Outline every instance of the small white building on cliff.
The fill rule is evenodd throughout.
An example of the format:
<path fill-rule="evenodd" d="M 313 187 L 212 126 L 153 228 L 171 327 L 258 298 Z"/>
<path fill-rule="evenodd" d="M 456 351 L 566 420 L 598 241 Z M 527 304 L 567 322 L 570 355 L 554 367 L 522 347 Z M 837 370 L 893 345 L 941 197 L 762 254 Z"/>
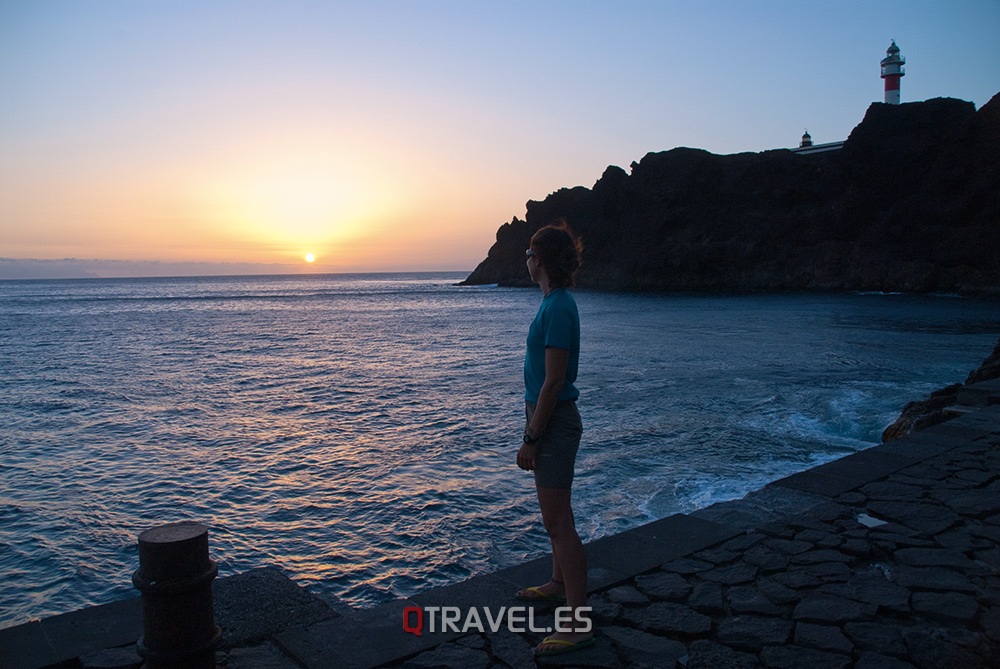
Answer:
<path fill-rule="evenodd" d="M 886 53 L 886 57 L 880 61 L 880 76 L 884 81 L 884 103 L 900 105 L 900 78 L 905 75 L 904 68 L 905 58 L 900 55 L 900 50 L 893 39 Z M 843 147 L 844 141 L 820 144 L 814 144 L 811 136 L 807 130 L 803 135 L 798 148 L 789 149 L 794 153 L 805 155 L 839 150 Z"/>

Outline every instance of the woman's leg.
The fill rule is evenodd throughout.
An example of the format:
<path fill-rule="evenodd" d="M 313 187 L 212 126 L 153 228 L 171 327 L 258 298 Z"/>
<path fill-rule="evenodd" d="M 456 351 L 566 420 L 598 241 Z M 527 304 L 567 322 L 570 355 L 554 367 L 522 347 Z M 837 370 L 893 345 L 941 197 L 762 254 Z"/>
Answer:
<path fill-rule="evenodd" d="M 582 543 L 576 530 L 571 505 L 571 489 L 537 487 L 537 492 L 544 526 L 550 538 L 553 549 L 553 580 L 563 582 L 568 606 L 574 610 L 574 617 L 580 616 L 585 621 L 578 624 L 587 630 L 574 633 L 566 632 L 556 632 L 547 638 L 577 642 L 591 637 L 590 623 L 579 609 L 586 606 L 587 596 L 587 561 Z M 539 645 L 539 650 L 547 649 L 545 642 Z"/>

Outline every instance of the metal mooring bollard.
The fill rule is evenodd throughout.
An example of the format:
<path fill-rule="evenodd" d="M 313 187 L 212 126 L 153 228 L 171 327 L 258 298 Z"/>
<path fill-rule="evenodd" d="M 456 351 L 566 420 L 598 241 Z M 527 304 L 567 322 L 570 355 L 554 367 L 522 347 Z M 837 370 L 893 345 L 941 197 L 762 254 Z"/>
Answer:
<path fill-rule="evenodd" d="M 146 669 L 215 669 L 215 651 L 220 641 L 221 631 L 214 621 L 211 584 L 218 571 L 217 565 L 209 556 L 207 527 L 193 522 L 180 522 L 156 527 L 139 534 L 139 567 L 132 576 L 133 584 L 142 592 L 143 634 L 137 642 L 137 652 L 144 658 Z"/>

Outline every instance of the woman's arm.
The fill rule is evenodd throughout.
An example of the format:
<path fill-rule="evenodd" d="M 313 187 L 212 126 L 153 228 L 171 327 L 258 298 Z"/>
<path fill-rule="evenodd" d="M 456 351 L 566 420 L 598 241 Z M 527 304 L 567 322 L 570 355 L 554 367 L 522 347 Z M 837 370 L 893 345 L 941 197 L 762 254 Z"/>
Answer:
<path fill-rule="evenodd" d="M 545 429 L 558 400 L 559 395 L 564 385 L 568 366 L 569 352 L 566 348 L 546 347 L 545 352 L 545 378 L 541 388 L 532 419 L 527 429 L 531 436 L 541 436 Z M 518 466 L 523 469 L 534 470 L 534 460 L 537 453 L 537 444 L 522 444 L 517 457 Z"/>
<path fill-rule="evenodd" d="M 541 435 L 545 429 L 558 400 L 559 395 L 564 385 L 568 366 L 569 352 L 566 348 L 547 347 L 545 351 L 545 379 L 541 388 L 533 417 L 528 429 L 532 435 Z"/>

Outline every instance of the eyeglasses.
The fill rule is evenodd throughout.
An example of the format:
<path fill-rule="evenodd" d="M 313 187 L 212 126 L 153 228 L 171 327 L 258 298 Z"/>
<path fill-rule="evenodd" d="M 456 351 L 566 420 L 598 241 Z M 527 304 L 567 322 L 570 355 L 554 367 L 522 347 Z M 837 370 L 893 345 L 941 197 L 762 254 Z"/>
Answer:
<path fill-rule="evenodd" d="M 525 251 L 526 258 L 530 258 L 532 257 L 539 258 L 538 254 L 534 251 L 530 249 L 529 249 Z"/>

